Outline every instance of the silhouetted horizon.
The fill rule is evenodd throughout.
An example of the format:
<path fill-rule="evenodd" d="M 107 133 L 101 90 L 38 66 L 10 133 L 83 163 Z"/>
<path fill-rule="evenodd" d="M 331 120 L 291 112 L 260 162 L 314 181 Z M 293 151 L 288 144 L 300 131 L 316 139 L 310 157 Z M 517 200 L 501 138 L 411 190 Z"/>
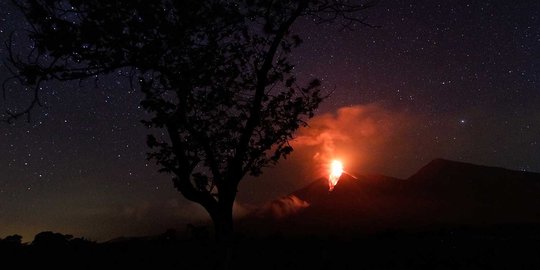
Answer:
<path fill-rule="evenodd" d="M 235 218 L 240 221 L 238 233 L 272 234 L 263 224 L 270 224 L 273 229 L 279 228 L 282 233 L 287 233 L 287 227 L 300 232 L 324 235 L 336 233 L 329 224 L 315 222 L 327 220 L 338 220 L 348 228 L 357 227 L 351 234 L 372 234 L 390 229 L 399 230 L 409 230 L 414 227 L 432 230 L 437 227 L 454 226 L 477 227 L 515 224 L 540 224 L 536 207 L 540 199 L 535 194 L 539 193 L 540 173 L 518 171 L 485 165 L 474 164 L 437 158 L 420 167 L 414 174 L 405 179 L 394 178 L 382 175 L 368 175 L 356 174 L 354 178 L 346 174 L 342 175 L 335 191 L 328 191 L 328 178 L 316 179 L 306 186 L 254 207 Z M 161 237 L 168 230 L 173 229 L 179 238 L 188 239 L 195 229 L 208 234 L 212 233 L 210 219 L 193 223 L 189 222 L 165 229 L 152 228 L 149 232 L 136 235 L 122 234 L 96 241 L 102 243 L 135 240 L 149 240 Z M 370 206 L 383 212 L 389 218 L 419 219 L 420 215 L 426 214 L 422 219 L 428 220 L 414 226 L 402 221 L 394 221 L 392 226 L 378 224 L 379 227 L 369 227 L 371 217 L 376 211 L 366 215 L 362 205 L 369 201 Z M 480 222 L 460 222 L 460 218 L 447 221 L 436 216 L 447 206 L 433 204 L 435 197 L 440 200 L 449 200 L 453 202 L 449 205 L 460 208 L 443 210 L 458 212 L 462 215 L 467 211 Z M 484 216 L 485 209 L 480 209 L 464 199 L 480 199 L 486 196 L 482 201 L 500 212 L 490 213 L 491 217 Z M 513 212 L 524 213 L 529 219 L 518 219 L 519 215 L 496 221 L 499 215 L 507 216 Z M 421 203 L 407 201 L 412 198 L 424 200 L 429 197 L 429 210 Z M 509 193 L 514 200 L 519 198 L 520 202 L 512 205 L 512 200 L 501 200 L 503 193 Z M 352 220 L 324 215 L 342 213 L 348 215 Z M 324 206 L 330 212 L 322 213 L 308 208 Z M 262 218 L 263 225 L 251 222 L 252 217 Z M 469 196 L 472 187 L 474 192 L 483 192 L 482 196 Z M 30 237 L 25 235 L 23 243 L 32 243 Z M 362 200 L 354 203 L 355 198 L 350 196 L 362 196 Z M 97 240 L 82 235 L 74 235 L 92 241 Z M 461 208 L 464 203 L 470 204 L 468 209 Z M 446 195 L 441 197 L 441 188 L 445 189 Z M 354 211 L 359 211 L 364 213 L 356 217 Z M 375 192 L 368 199 L 366 192 Z M 406 212 L 400 208 L 408 204 Z M 309 227 L 319 228 L 310 232 Z M 276 219 L 269 223 L 267 218 Z M 301 213 L 305 210 L 312 213 Z M 408 195 L 409 199 L 403 200 Z"/>

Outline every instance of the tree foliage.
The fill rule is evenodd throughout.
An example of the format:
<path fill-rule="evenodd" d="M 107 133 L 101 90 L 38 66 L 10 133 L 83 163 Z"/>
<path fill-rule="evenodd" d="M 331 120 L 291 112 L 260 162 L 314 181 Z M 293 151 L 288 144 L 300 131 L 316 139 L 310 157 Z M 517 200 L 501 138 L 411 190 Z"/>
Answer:
<path fill-rule="evenodd" d="M 166 130 L 169 138 L 159 138 L 149 135 L 147 141 L 151 151 L 148 156 L 160 165 L 162 170 L 173 174 L 175 187 L 188 199 L 201 204 L 209 213 L 216 224 L 218 232 L 225 233 L 232 230 L 232 208 L 238 184 L 246 174 L 259 175 L 265 167 L 272 165 L 293 151 L 289 143 L 294 133 L 314 112 L 323 99 L 318 79 L 313 80 L 306 85 L 299 85 L 289 58 L 291 51 L 302 43 L 302 39 L 290 31 L 294 21 L 303 16 L 310 16 L 319 22 L 340 20 L 346 28 L 355 23 L 363 24 L 363 20 L 357 16 L 359 11 L 371 6 L 373 2 L 329 0 L 274 1 L 174 0 L 146 1 L 141 0 L 95 1 L 53 0 L 22 0 L 14 2 L 21 10 L 32 27 L 29 36 L 34 43 L 33 51 L 22 57 L 10 47 L 9 67 L 14 76 L 3 83 L 5 92 L 11 81 L 16 80 L 35 89 L 34 99 L 25 111 L 6 111 L 7 121 L 27 114 L 39 101 L 40 84 L 48 80 L 68 81 L 85 79 L 122 69 L 129 70 L 132 87 L 142 91 L 145 96 L 140 105 L 153 116 L 143 121 L 148 127 Z"/>

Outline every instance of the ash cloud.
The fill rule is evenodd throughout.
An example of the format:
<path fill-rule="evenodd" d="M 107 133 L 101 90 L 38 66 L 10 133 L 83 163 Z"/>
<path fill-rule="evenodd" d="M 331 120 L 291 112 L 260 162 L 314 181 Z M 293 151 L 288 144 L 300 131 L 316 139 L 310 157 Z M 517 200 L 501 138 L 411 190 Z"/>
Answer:
<path fill-rule="evenodd" d="M 306 157 L 307 154 L 316 166 L 317 177 L 326 176 L 327 172 L 327 165 L 334 159 L 339 159 L 345 162 L 345 171 L 364 172 L 375 172 L 386 168 L 385 164 L 398 157 L 400 152 L 408 151 L 409 142 L 405 142 L 405 138 L 409 138 L 414 124 L 418 121 L 413 116 L 405 112 L 394 111 L 376 104 L 358 105 L 340 108 L 334 113 L 327 113 L 315 117 L 308 122 L 308 127 L 300 129 L 292 144 L 297 154 Z"/>
<path fill-rule="evenodd" d="M 276 200 L 270 202 L 264 205 L 260 208 L 255 211 L 255 215 L 261 217 L 271 217 L 280 219 L 294 214 L 300 211 L 305 208 L 309 207 L 310 204 L 307 202 L 302 200 L 296 196 L 292 195 L 288 195 L 288 196 L 280 198 Z"/>
<path fill-rule="evenodd" d="M 419 129 L 426 120 L 405 110 L 385 107 L 379 104 L 368 104 L 343 107 L 333 112 L 317 115 L 308 121 L 308 127 L 299 129 L 291 143 L 295 151 L 286 159 L 281 161 L 275 168 L 267 169 L 261 177 L 249 179 L 241 182 L 239 197 L 241 201 L 260 204 L 288 193 L 304 186 L 319 178 L 328 176 L 328 166 L 332 159 L 340 159 L 344 164 L 344 170 L 354 175 L 371 174 L 381 174 L 399 177 L 406 177 L 425 162 L 420 160 L 413 167 L 411 164 L 423 141 L 418 138 Z"/>

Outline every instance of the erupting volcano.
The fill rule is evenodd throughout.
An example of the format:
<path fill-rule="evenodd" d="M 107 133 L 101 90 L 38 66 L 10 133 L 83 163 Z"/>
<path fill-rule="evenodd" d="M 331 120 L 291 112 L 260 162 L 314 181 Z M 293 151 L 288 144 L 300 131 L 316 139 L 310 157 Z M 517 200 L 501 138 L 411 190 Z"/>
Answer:
<path fill-rule="evenodd" d="M 329 191 L 332 191 L 337 184 L 343 172 L 343 164 L 341 161 L 337 160 L 333 160 L 330 165 L 330 171 L 328 179 L 329 189 Z"/>
<path fill-rule="evenodd" d="M 435 159 L 406 179 L 401 179 L 380 175 L 372 175 L 368 174 L 353 176 L 345 170 L 344 164 L 335 159 L 327 164 L 328 179 L 320 178 L 280 199 L 272 201 L 267 208 L 262 209 L 244 221 L 244 228 L 248 227 L 267 230 L 272 233 L 308 234 L 351 235 L 383 232 L 389 230 L 420 230 L 468 226 L 481 228 L 485 226 L 507 226 L 504 224 L 540 224 L 540 195 L 540 173 L 517 171 L 441 159 Z"/>

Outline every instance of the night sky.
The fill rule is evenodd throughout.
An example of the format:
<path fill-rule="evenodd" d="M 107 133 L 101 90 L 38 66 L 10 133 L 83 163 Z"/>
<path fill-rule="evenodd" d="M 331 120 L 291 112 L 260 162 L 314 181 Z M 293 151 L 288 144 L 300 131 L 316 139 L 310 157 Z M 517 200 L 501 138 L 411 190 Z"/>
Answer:
<path fill-rule="evenodd" d="M 295 190 L 324 175 L 325 162 L 333 157 L 343 159 L 346 170 L 355 174 L 374 173 L 406 178 L 431 160 L 437 157 L 517 170 L 540 172 L 540 2 L 536 0 L 520 1 L 383 1 L 378 6 L 366 12 L 367 22 L 379 28 L 358 27 L 353 30 L 340 31 L 339 25 L 318 25 L 306 19 L 299 21 L 293 30 L 303 36 L 304 44 L 293 53 L 299 78 L 307 80 L 312 77 L 322 78 L 326 92 L 333 92 L 310 122 L 311 128 L 299 130 L 293 155 L 276 167 L 267 169 L 262 177 L 244 179 L 239 190 L 237 210 L 239 214 L 257 205 Z M 147 116 L 139 106 L 142 95 L 129 90 L 126 75 L 121 72 L 82 83 L 48 83 L 41 94 L 45 106 L 33 111 L 29 123 L 22 119 L 11 125 L 0 122 L 0 237 L 17 233 L 25 237 L 22 241 L 30 241 L 37 232 L 51 230 L 101 241 L 122 235 L 142 235 L 162 232 L 171 227 L 184 228 L 186 223 L 200 221 L 208 218 L 202 208 L 187 201 L 174 189 L 169 175 L 157 173 L 157 166 L 146 160 L 146 129 L 139 121 Z M 28 48 L 31 44 L 23 38 L 24 19 L 7 1 L 0 1 L 0 41 L 5 42 L 12 30 L 19 29 L 14 48 Z M 24 95 L 19 92 L 2 101 L 2 108 L 24 104 Z M 9 75 L 2 64 L 0 80 Z M 3 59 L 7 52 L 1 47 L 0 55 Z"/>

